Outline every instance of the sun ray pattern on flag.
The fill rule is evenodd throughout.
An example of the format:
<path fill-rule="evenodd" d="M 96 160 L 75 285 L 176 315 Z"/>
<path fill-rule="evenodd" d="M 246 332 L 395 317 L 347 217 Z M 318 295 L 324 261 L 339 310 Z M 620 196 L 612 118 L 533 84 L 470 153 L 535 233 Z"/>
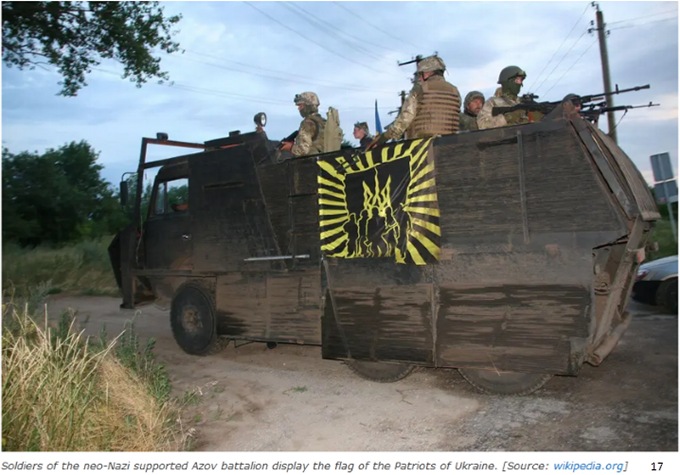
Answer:
<path fill-rule="evenodd" d="M 320 158 L 317 162 L 319 166 L 318 182 L 321 250 L 326 256 L 344 258 L 391 257 L 398 263 L 411 263 L 422 265 L 438 261 L 440 253 L 440 238 L 439 211 L 436 188 L 432 138 L 395 143 L 363 153 L 343 151 L 334 156 Z"/>

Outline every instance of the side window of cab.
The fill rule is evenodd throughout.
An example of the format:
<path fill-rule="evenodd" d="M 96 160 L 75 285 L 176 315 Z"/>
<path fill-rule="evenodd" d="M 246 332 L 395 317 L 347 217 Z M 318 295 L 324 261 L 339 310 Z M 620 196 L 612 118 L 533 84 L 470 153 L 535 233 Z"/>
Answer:
<path fill-rule="evenodd" d="M 166 181 L 158 182 L 155 197 L 155 202 L 153 208 L 155 216 L 187 212 L 189 204 L 188 201 L 189 192 L 188 183 L 188 178 L 185 177 Z"/>

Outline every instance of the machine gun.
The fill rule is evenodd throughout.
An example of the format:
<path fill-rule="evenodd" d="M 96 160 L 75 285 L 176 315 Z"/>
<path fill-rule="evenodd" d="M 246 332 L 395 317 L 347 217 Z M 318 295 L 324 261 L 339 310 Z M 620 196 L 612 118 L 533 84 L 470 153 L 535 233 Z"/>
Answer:
<path fill-rule="evenodd" d="M 627 113 L 628 110 L 638 108 L 647 108 L 649 107 L 660 106 L 660 104 L 653 104 L 650 100 L 650 103 L 645 105 L 640 105 L 634 106 L 626 105 L 610 107 L 606 107 L 606 103 L 602 102 L 598 104 L 590 105 L 587 109 L 583 109 L 579 112 L 583 118 L 596 123 L 600 116 L 608 112 L 619 111 L 624 111 Z"/>
<path fill-rule="evenodd" d="M 547 114 L 553 110 L 564 101 L 546 102 L 536 102 L 532 99 L 539 98 L 533 94 L 526 94 L 520 99 L 520 103 L 512 106 L 503 106 L 493 107 L 492 112 L 492 116 L 512 112 L 519 110 L 536 111 Z M 644 89 L 650 89 L 650 84 L 643 86 L 637 86 L 632 88 L 620 90 L 617 84 L 614 92 L 595 94 L 581 96 L 570 101 L 576 105 L 579 104 L 582 106 L 596 100 L 600 100 L 608 96 L 623 93 L 636 91 Z"/>

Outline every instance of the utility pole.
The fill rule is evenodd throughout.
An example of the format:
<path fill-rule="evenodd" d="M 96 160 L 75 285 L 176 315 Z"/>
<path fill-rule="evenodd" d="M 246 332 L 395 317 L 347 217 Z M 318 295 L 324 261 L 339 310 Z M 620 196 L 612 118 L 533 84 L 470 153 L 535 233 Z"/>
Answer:
<path fill-rule="evenodd" d="M 587 31 L 591 32 L 595 29 L 598 33 L 598 37 L 600 50 L 604 87 L 606 93 L 611 93 L 612 91 L 607 48 L 606 41 L 606 36 L 610 32 L 605 30 L 605 24 L 603 19 L 603 15 L 599 8 L 599 4 L 592 2 L 592 6 L 596 8 L 596 14 L 597 28 L 591 28 Z M 613 141 L 617 144 L 617 138 L 615 126 L 615 115 L 614 111 L 608 111 L 608 134 Z M 613 95 L 606 95 L 606 103 L 608 108 L 614 107 Z"/>

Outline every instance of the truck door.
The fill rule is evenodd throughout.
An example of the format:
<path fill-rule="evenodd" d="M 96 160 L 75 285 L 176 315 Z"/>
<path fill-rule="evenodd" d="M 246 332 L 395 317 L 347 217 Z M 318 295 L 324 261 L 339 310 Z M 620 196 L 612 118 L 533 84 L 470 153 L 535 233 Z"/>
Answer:
<path fill-rule="evenodd" d="M 181 173 L 167 173 L 165 169 L 160 170 L 156 180 L 149 205 L 148 218 L 145 225 L 145 234 L 144 239 L 147 269 L 191 269 L 192 244 L 191 221 L 189 203 L 189 184 L 188 171 L 185 166 L 184 169 L 172 170 Z"/>

